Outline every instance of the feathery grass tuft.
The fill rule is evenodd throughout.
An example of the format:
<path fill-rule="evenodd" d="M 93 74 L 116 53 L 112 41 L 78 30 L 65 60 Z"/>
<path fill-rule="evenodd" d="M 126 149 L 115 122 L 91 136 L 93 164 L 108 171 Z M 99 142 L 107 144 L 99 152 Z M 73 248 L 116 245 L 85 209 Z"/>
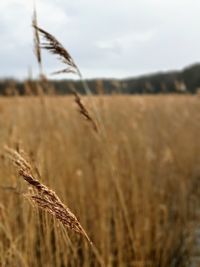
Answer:
<path fill-rule="evenodd" d="M 53 54 L 57 55 L 61 60 L 64 64 L 68 65 L 68 68 L 56 72 L 53 74 L 63 73 L 67 73 L 72 72 L 76 74 L 81 77 L 80 71 L 79 70 L 73 59 L 69 53 L 64 47 L 54 36 L 36 25 L 33 24 L 34 29 L 41 34 L 45 41 L 41 43 L 40 47 L 47 50 Z"/>
<path fill-rule="evenodd" d="M 79 234 L 80 234 L 86 238 L 91 245 L 92 243 L 87 234 L 74 214 L 70 210 L 69 208 L 65 206 L 56 194 L 56 193 L 43 184 L 33 176 L 32 172 L 32 167 L 30 163 L 25 159 L 24 159 L 22 155 L 13 149 L 5 147 L 8 157 L 13 161 L 14 165 L 18 167 L 18 172 L 21 177 L 34 189 L 34 193 L 30 193 L 26 194 L 38 207 L 46 211 L 52 215 L 63 224 L 63 225 Z"/>
<path fill-rule="evenodd" d="M 75 97 L 75 101 L 77 104 L 78 105 L 80 114 L 88 121 L 92 124 L 93 129 L 97 132 L 98 132 L 98 128 L 96 123 L 92 117 L 91 116 L 88 110 L 82 102 L 80 97 L 78 93 L 77 94 L 76 90 L 73 90 L 72 93 L 73 93 Z"/>
<path fill-rule="evenodd" d="M 40 39 L 39 34 L 37 28 L 37 13 L 35 8 L 34 7 L 33 14 L 32 24 L 34 31 L 34 50 L 36 58 L 37 59 L 40 70 L 41 72 L 42 70 L 42 60 L 40 46 Z"/>

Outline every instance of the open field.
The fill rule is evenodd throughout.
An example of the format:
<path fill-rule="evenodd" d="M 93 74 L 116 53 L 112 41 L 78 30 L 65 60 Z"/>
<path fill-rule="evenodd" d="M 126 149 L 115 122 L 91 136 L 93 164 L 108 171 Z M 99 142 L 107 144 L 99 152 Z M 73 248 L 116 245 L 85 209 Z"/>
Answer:
<path fill-rule="evenodd" d="M 200 98 L 196 96 L 161 96 L 115 96 L 83 97 L 83 101 L 93 116 L 98 122 L 98 133 L 94 131 L 90 124 L 79 113 L 73 97 L 16 97 L 0 99 L 0 267 L 42 267 L 46 266 L 63 267 L 113 266 L 128 267 L 180 267 L 191 266 L 190 260 L 198 253 L 195 243 L 195 233 L 198 229 L 199 222 L 200 184 Z M 83 238 L 72 231 L 66 229 L 52 216 L 34 206 L 24 194 L 28 191 L 27 184 L 17 173 L 4 151 L 4 145 L 14 148 L 30 159 L 39 180 L 54 190 L 61 199 L 74 212 L 95 246 L 92 246 Z"/>

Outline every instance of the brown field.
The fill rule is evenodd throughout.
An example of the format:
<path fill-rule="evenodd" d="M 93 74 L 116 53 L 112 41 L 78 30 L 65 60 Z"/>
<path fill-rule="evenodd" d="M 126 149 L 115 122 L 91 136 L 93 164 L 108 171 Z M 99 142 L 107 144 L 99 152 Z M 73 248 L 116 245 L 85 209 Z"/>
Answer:
<path fill-rule="evenodd" d="M 198 251 L 195 245 L 195 233 L 199 224 L 200 178 L 200 98 L 196 96 L 115 96 L 83 97 L 83 101 L 98 124 L 98 134 L 79 113 L 73 97 L 16 97 L 0 99 L 0 248 L 0 267 L 65 267 L 113 266 L 128 267 L 180 267 L 191 266 L 190 262 Z M 78 218 L 94 245 L 92 247 L 83 237 L 64 227 L 59 221 L 30 202 L 27 194 L 30 190 L 24 180 L 18 176 L 16 169 L 7 157 L 4 149 L 5 145 L 15 149 L 25 155 L 31 161 L 39 180 L 55 191 L 60 198 Z"/>

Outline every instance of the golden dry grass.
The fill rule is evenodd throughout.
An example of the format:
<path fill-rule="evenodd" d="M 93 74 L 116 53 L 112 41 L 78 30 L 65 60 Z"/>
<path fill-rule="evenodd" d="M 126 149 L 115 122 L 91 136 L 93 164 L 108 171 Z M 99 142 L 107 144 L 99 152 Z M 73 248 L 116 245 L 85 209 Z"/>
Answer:
<path fill-rule="evenodd" d="M 198 214 L 200 195 L 200 137 L 200 99 L 196 96 L 116 96 L 83 97 L 83 101 L 94 118 L 91 100 L 98 110 L 100 129 L 98 133 L 94 131 L 89 123 L 82 118 L 72 97 L 17 97 L 0 99 L 0 146 L 1 150 L 0 171 L 0 266 L 12 267 L 25 266 L 41 267 L 48 266 L 70 266 L 74 267 L 85 266 L 182 267 L 187 266 L 193 253 L 194 236 L 199 220 Z M 53 189 L 60 198 L 75 214 L 95 245 L 94 249 L 81 237 L 66 229 L 52 216 L 32 206 L 23 195 L 29 190 L 23 180 L 19 178 L 15 170 L 5 156 L 4 145 L 23 151 L 30 160 L 41 182 Z"/>

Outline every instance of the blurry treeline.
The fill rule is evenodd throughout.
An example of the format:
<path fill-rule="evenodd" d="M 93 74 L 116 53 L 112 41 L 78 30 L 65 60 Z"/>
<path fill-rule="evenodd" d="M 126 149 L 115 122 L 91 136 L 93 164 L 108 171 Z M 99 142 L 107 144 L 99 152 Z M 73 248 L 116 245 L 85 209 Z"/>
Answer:
<path fill-rule="evenodd" d="M 113 93 L 136 94 L 142 94 L 147 93 L 151 94 L 166 93 L 190 93 L 194 94 L 200 91 L 200 64 L 196 64 L 186 68 L 181 71 L 162 72 L 154 74 L 141 76 L 136 78 L 116 79 L 96 79 L 88 80 L 87 82 L 91 90 L 95 94 L 109 94 Z M 29 78 L 23 82 L 12 79 L 4 79 L 0 80 L 0 95 L 31 94 L 38 94 L 42 92 L 50 94 L 68 94 L 75 88 L 81 93 L 85 93 L 82 85 L 80 81 L 71 80 L 67 79 L 63 80 L 47 80 L 44 76 L 43 79 L 37 80 L 33 80 Z"/>

